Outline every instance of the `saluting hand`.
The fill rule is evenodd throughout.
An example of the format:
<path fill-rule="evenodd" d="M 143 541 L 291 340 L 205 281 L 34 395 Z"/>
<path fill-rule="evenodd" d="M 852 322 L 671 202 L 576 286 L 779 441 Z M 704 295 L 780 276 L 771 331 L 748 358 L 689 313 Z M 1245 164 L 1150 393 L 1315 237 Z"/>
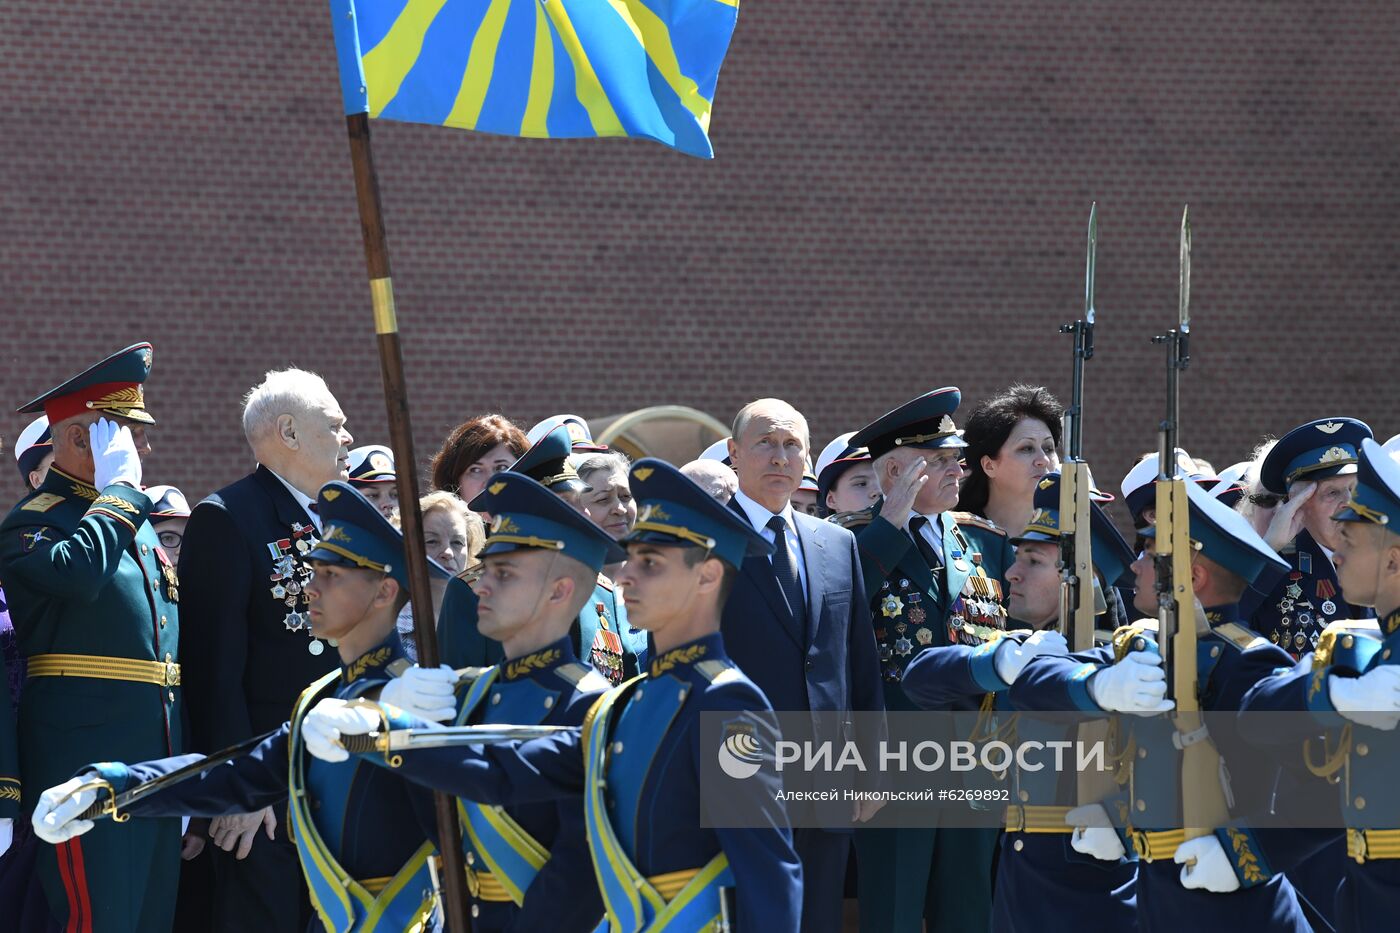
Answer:
<path fill-rule="evenodd" d="M 904 528 L 909 522 L 915 501 L 923 487 L 929 478 L 926 474 L 926 462 L 919 458 L 903 473 L 895 478 L 892 487 L 886 495 L 879 512 L 880 516 L 898 528 Z"/>
<path fill-rule="evenodd" d="M 1313 482 L 1297 484 L 1291 489 L 1287 500 L 1278 505 L 1264 535 L 1266 542 L 1276 551 L 1281 550 L 1296 538 L 1303 526 L 1302 506 L 1313 496 L 1317 489 L 1317 484 Z"/>
<path fill-rule="evenodd" d="M 94 486 L 100 490 L 117 482 L 139 489 L 142 475 L 141 461 L 130 428 L 105 418 L 100 418 L 88 428 L 94 464 Z"/>

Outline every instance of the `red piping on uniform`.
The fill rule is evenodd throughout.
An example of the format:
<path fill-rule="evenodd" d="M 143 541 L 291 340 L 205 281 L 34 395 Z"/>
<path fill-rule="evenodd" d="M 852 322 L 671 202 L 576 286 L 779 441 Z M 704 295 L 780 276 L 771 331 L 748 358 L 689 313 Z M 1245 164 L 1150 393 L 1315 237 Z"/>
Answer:
<path fill-rule="evenodd" d="M 65 933 L 93 933 L 92 917 L 85 873 L 85 868 L 79 839 L 74 838 L 58 846 L 58 865 L 69 903 L 69 916 Z"/>

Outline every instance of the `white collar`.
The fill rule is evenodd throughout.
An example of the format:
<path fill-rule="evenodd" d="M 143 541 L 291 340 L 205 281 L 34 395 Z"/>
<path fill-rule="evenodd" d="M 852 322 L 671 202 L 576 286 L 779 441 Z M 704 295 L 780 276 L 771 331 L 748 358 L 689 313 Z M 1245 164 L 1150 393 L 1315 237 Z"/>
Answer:
<path fill-rule="evenodd" d="M 943 527 L 941 523 L 941 518 L 942 512 L 927 514 L 915 511 L 911 513 L 911 523 L 913 517 L 922 517 L 927 521 L 930 532 L 941 538 Z"/>
<path fill-rule="evenodd" d="M 733 497 L 756 530 L 761 532 L 767 529 L 768 523 L 775 514 L 781 517 L 788 528 L 795 532 L 796 526 L 793 511 L 789 502 L 785 504 L 783 510 L 778 513 L 774 513 L 745 494 L 742 490 L 737 490 Z"/>
<path fill-rule="evenodd" d="M 291 494 L 297 502 L 303 509 L 319 531 L 321 526 L 319 517 L 311 508 L 315 500 L 308 496 L 276 472 L 264 466 Z"/>

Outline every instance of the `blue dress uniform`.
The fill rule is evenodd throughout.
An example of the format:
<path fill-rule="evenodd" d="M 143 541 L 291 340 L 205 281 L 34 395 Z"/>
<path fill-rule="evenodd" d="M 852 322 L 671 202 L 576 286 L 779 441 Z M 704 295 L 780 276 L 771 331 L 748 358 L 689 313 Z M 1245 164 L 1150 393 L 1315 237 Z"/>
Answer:
<path fill-rule="evenodd" d="M 1124 747 L 1137 750 L 1123 759 L 1118 778 L 1124 789 L 1120 798 L 1103 803 L 1118 825 L 1127 849 L 1138 856 L 1137 897 L 1139 924 L 1144 930 L 1313 930 L 1291 884 L 1277 864 L 1293 851 L 1286 836 L 1249 828 L 1248 814 L 1266 811 L 1272 784 L 1234 781 L 1231 825 L 1214 831 L 1232 862 L 1241 888 L 1226 894 L 1183 888 L 1173 856 L 1183 841 L 1178 755 L 1172 742 L 1175 728 L 1168 716 L 1123 717 Z M 1197 660 L 1200 708 L 1204 711 L 1240 710 L 1245 691 L 1290 661 L 1282 650 L 1242 624 L 1236 605 L 1205 608 L 1211 631 L 1199 635 Z M 1088 692 L 1091 678 L 1132 651 L 1156 651 L 1155 620 L 1144 620 L 1115 632 L 1112 644 L 1064 657 L 1040 657 L 1027 666 L 1011 689 L 1011 699 L 1019 709 L 1102 711 Z M 1257 578 L 1267 565 L 1283 563 L 1243 519 L 1195 483 L 1188 483 L 1191 537 L 1205 556 L 1248 582 Z M 1240 736 L 1220 734 L 1225 720 L 1213 719 L 1211 724 L 1217 746 L 1227 751 L 1226 767 L 1240 774 L 1248 770 L 1227 756 L 1244 748 Z M 1156 531 L 1149 527 L 1144 534 L 1151 539 Z"/>
<path fill-rule="evenodd" d="M 306 713 L 322 698 L 357 699 L 377 690 L 409 666 L 396 630 L 391 629 L 381 643 L 305 688 L 293 705 L 291 718 L 247 754 L 151 794 L 122 811 L 132 816 L 211 816 L 254 811 L 286 801 L 297 855 L 319 923 L 330 931 L 403 931 L 423 922 L 436 903 L 428 862 L 434 850 L 434 813 L 431 795 L 388 772 L 355 760 L 330 764 L 305 754 L 300 725 Z M 408 586 L 401 534 L 348 483 L 336 481 L 322 488 L 317 505 L 324 522 L 322 538 L 306 559 L 377 570 Z M 88 766 L 117 793 L 199 761 L 199 756 L 189 755 L 131 765 L 106 761 Z M 447 571 L 430 560 L 429 573 L 445 579 Z M 139 823 L 130 823 L 112 828 L 125 833 Z"/>
<path fill-rule="evenodd" d="M 1391 611 L 1378 623 L 1366 621 L 1335 622 L 1321 637 L 1316 653 L 1304 658 L 1293 670 L 1260 682 L 1245 696 L 1246 712 L 1308 710 L 1328 733 L 1325 750 L 1317 748 L 1303 721 L 1296 732 L 1277 729 L 1279 717 L 1241 717 L 1252 741 L 1284 743 L 1290 757 L 1304 740 L 1309 766 L 1339 779 L 1342 818 L 1346 826 L 1348 859 L 1335 905 L 1338 929 L 1347 931 L 1378 930 L 1400 915 L 1400 806 L 1396 802 L 1394 787 L 1398 766 L 1392 735 L 1341 718 L 1331 702 L 1328 677 L 1357 677 L 1383 665 L 1400 664 L 1400 611 Z M 1357 486 L 1350 504 L 1336 516 L 1338 521 L 1375 523 L 1389 527 L 1400 520 L 1400 467 L 1370 438 L 1360 442 Z"/>
<path fill-rule="evenodd" d="M 836 519 L 856 533 L 866 590 L 870 596 L 887 710 L 917 709 L 899 683 L 911 658 L 927 648 L 955 645 L 977 646 L 1001 636 L 1007 623 L 1001 581 L 987 572 L 986 558 L 950 511 L 930 518 L 929 528 L 942 545 L 936 550 L 879 516 L 880 502 L 867 511 Z M 981 829 L 857 829 L 856 837 L 861 925 L 864 931 L 910 930 L 926 920 L 930 929 L 985 930 L 989 926 L 996 831 Z M 874 459 L 900 447 L 947 449 L 965 447 L 951 417 L 961 400 L 958 388 L 948 387 L 929 392 L 884 415 L 852 436 L 851 444 L 867 447 Z M 1004 533 L 980 519 L 975 530 L 993 556 L 993 568 L 1004 574 L 1010 551 Z M 981 696 L 949 703 L 945 709 L 978 709 Z"/>
<path fill-rule="evenodd" d="M 1014 765 L 1007 777 L 1013 802 L 1007 809 L 993 900 L 991 929 L 1000 933 L 1022 930 L 1078 932 L 1090 916 L 1097 931 L 1128 931 L 1136 929 L 1135 863 L 1127 857 L 1111 864 L 1073 850 L 1063 801 L 1075 798 L 1075 775 L 1058 773 L 1051 769 L 1022 770 Z M 999 639 L 977 646 L 953 645 L 923 650 L 905 669 L 901 683 L 908 697 L 924 709 L 966 708 L 994 694 L 994 712 L 1002 715 L 997 737 L 1010 742 L 1075 740 L 1077 728 L 1022 714 L 1010 698 L 1009 685 L 997 674 L 994 661 Z M 1129 547 L 1097 503 L 1091 503 L 1091 541 L 1095 571 L 1110 581 L 1119 578 L 1134 559 Z M 1041 479 L 1034 500 L 1036 510 L 1025 532 L 1013 541 L 1059 541 L 1059 473 Z M 1005 636 L 1020 640 L 1031 633 L 1025 629 Z"/>
<path fill-rule="evenodd" d="M 459 800 L 475 930 L 529 930 L 588 931 L 596 927 L 604 910 L 593 875 L 582 809 L 575 801 L 550 801 L 500 808 Z M 593 703 L 612 685 L 597 671 L 578 660 L 567 634 L 552 645 L 504 661 L 476 680 L 461 698 L 457 723 L 580 726 Z M 557 552 L 597 572 L 605 565 L 623 560 L 626 553 L 601 529 L 554 494 L 523 475 L 506 472 L 495 477 L 477 501 L 489 514 L 502 517 L 482 556 L 537 546 L 545 531 L 564 546 Z"/>
<path fill-rule="evenodd" d="M 578 623 L 572 636 L 575 654 L 589 662 L 615 686 L 639 671 L 639 657 L 645 657 L 646 636 L 626 624 L 625 613 L 610 584 L 606 585 L 601 577 L 593 600 L 581 610 Z M 577 496 L 588 488 L 568 458 L 574 447 L 569 424 L 561 423 L 546 433 L 510 467 L 509 471 L 530 477 L 577 508 Z M 473 510 L 490 513 L 480 494 L 470 505 Z"/>
<path fill-rule="evenodd" d="M 605 693 L 591 708 L 581 730 L 512 745 L 411 750 L 400 753 L 399 774 L 486 805 L 510 806 L 546 800 L 582 801 L 589 844 L 611 931 L 689 933 L 712 929 L 733 895 L 733 928 L 739 931 L 795 931 L 800 929 L 801 871 L 780 800 L 780 776 L 765 768 L 747 780 L 734 781 L 734 792 L 767 816 L 767 825 L 757 828 L 706 828 L 700 793 L 701 757 L 715 754 L 699 744 L 701 713 L 730 713 L 752 728 L 763 748 L 773 748 L 771 708 L 763 694 L 726 655 L 717 632 L 653 657 L 644 673 Z M 644 511 L 628 538 L 667 546 L 702 546 L 737 569 L 746 553 L 764 553 L 770 545 L 673 467 L 646 458 L 633 465 L 631 487 Z M 570 529 L 527 513 L 509 512 L 509 523 L 534 540 L 568 540 Z M 424 726 L 395 710 L 385 709 L 394 729 Z"/>
<path fill-rule="evenodd" d="M 1339 590 L 1336 574 L 1329 555 L 1305 529 L 1281 554 L 1289 565 L 1282 574 L 1272 574 L 1248 591 L 1240 607 L 1255 629 L 1288 652 L 1295 660 L 1314 649 L 1323 630 L 1335 620 L 1374 617 L 1370 610 L 1345 603 Z M 1315 481 L 1356 472 L 1358 449 L 1363 439 L 1372 438 L 1371 428 L 1359 420 L 1339 417 L 1312 421 L 1293 429 L 1275 444 L 1260 467 L 1260 481 L 1264 488 L 1277 495 L 1285 495 L 1292 483 Z"/>
<path fill-rule="evenodd" d="M 179 753 L 182 734 L 177 580 L 149 523 L 150 499 L 122 483 L 100 490 L 54 466 L 39 489 L 22 499 L 0 525 L 0 571 L 28 677 L 19 709 L 20 770 L 25 786 L 41 789 L 62 782 L 90 755 L 148 757 Z M 134 833 L 122 834 L 109 825 L 57 847 L 40 847 L 38 871 L 55 919 L 75 930 L 143 930 L 168 928 L 174 911 L 180 836 L 179 821 L 150 822 Z M 145 409 L 142 385 L 150 372 L 152 347 L 144 342 L 122 350 L 24 407 L 23 412 L 45 408 L 55 425 L 85 411 L 139 423 L 155 423 Z"/>
<path fill-rule="evenodd" d="M 500 643 L 487 638 L 478 631 L 477 597 L 470 587 L 469 579 L 476 569 L 471 568 L 448 581 L 437 621 L 440 657 L 443 663 L 455 669 L 467 667 L 490 667 L 500 662 L 504 656 Z"/>

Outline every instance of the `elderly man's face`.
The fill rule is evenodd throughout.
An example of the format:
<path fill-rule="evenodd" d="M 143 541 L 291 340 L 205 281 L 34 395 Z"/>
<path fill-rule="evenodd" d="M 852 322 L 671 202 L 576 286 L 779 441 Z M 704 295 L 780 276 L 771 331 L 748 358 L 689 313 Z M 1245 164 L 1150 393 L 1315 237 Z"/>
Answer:
<path fill-rule="evenodd" d="M 321 483 L 348 478 L 348 457 L 353 438 L 346 428 L 346 417 L 334 397 L 328 397 L 318 403 L 312 402 L 296 419 L 297 457 L 309 472 L 319 473 Z"/>
<path fill-rule="evenodd" d="M 730 458 L 742 491 L 775 512 L 787 504 L 802 481 L 807 455 L 806 426 L 794 417 L 792 411 L 775 410 L 755 412 L 744 427 L 741 435 L 730 440 Z"/>

